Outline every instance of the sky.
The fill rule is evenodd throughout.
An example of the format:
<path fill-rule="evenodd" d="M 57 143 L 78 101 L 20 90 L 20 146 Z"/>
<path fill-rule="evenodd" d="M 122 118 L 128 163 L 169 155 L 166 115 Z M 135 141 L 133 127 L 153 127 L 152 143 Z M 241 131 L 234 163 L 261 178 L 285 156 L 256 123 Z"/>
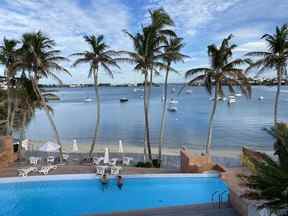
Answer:
<path fill-rule="evenodd" d="M 273 33 L 277 25 L 288 23 L 288 0 L 283 0 L 0 0 L 0 37 L 20 39 L 22 33 L 40 30 L 57 42 L 57 49 L 62 50 L 62 55 L 67 56 L 73 53 L 85 50 L 88 48 L 83 40 L 83 36 L 93 34 L 98 35 L 103 34 L 106 42 L 113 50 L 132 50 L 131 40 L 123 32 L 124 28 L 130 32 L 135 33 L 148 22 L 148 10 L 161 7 L 165 9 L 175 22 L 175 30 L 179 36 L 184 38 L 184 46 L 183 53 L 190 56 L 184 63 L 179 63 L 173 66 L 180 73 L 170 75 L 170 82 L 184 82 L 184 72 L 191 68 L 208 65 L 207 50 L 207 44 L 218 43 L 232 32 L 234 36 L 232 41 L 239 46 L 235 49 L 235 57 L 241 57 L 247 52 L 264 50 L 266 46 L 265 42 L 259 38 L 265 33 Z M 114 80 L 101 70 L 100 82 L 110 82 L 115 84 L 124 83 L 133 83 L 142 81 L 143 77 L 129 65 L 121 64 L 121 70 L 115 70 Z M 63 64 L 71 72 L 72 77 L 62 74 L 60 76 L 64 83 L 93 83 L 88 77 L 88 66 L 83 65 L 72 69 L 73 58 L 71 62 Z M 163 82 L 163 75 L 155 78 L 156 82 Z M 42 80 L 42 83 L 53 83 L 53 80 Z"/>

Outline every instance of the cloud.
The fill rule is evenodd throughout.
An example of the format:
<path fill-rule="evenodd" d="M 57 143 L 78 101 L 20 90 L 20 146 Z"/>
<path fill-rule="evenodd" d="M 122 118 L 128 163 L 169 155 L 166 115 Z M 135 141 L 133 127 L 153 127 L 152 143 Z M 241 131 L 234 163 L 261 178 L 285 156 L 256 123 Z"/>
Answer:
<path fill-rule="evenodd" d="M 263 41 L 255 41 L 253 42 L 249 42 L 242 44 L 235 48 L 235 52 L 243 52 L 260 51 L 264 51 L 266 47 L 266 43 Z"/>
<path fill-rule="evenodd" d="M 147 8 L 154 8 L 163 7 L 171 16 L 175 21 L 177 25 L 177 29 L 182 32 L 187 36 L 194 36 L 197 32 L 206 27 L 206 24 L 214 20 L 216 16 L 224 12 L 240 0 L 229 0 L 231 1 L 223 0 L 200 0 L 202 1 L 196 0 L 151 0 Z"/>
<path fill-rule="evenodd" d="M 69 55 L 87 48 L 87 46 L 82 37 L 86 34 L 104 34 L 107 42 L 114 49 L 131 49 L 131 43 L 121 30 L 129 28 L 129 24 L 130 16 L 125 5 L 118 1 L 108 0 L 100 0 L 88 2 L 85 6 L 81 1 L 73 0 L 64 0 L 51 2 L 51 0 L 5 0 L 5 4 L 1 5 L 0 12 L 0 38 L 6 37 L 19 38 L 25 32 L 41 30 L 57 42 L 58 48 L 62 50 L 64 55 Z M 87 67 L 83 66 L 71 71 L 82 71 L 74 73 L 73 79 L 67 78 L 68 81 L 76 80 L 80 82 L 84 80 L 87 81 L 86 68 Z"/>

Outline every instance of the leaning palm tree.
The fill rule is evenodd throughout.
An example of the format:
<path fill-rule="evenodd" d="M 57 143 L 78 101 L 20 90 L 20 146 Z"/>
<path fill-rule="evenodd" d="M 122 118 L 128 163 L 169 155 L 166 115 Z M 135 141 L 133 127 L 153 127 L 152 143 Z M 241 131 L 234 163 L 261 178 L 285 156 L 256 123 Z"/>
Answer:
<path fill-rule="evenodd" d="M 193 77 L 188 84 L 192 84 L 199 81 L 204 81 L 205 87 L 209 94 L 212 94 L 212 90 L 214 86 L 214 100 L 211 114 L 210 115 L 208 129 L 208 134 L 206 146 L 206 153 L 210 155 L 212 140 L 212 127 L 214 116 L 216 111 L 217 103 L 217 98 L 224 95 L 223 86 L 224 83 L 227 84 L 229 92 L 233 94 L 236 93 L 234 89 L 235 85 L 239 86 L 243 94 L 250 97 L 251 93 L 251 87 L 247 78 L 243 70 L 237 66 L 247 62 L 246 60 L 238 59 L 232 60 L 232 56 L 233 50 L 236 46 L 235 44 L 230 44 L 230 41 L 233 35 L 229 35 L 228 37 L 224 39 L 219 47 L 213 44 L 208 46 L 208 55 L 210 59 L 211 65 L 207 68 L 197 68 L 186 71 L 186 78 Z"/>
<path fill-rule="evenodd" d="M 20 52 L 22 65 L 19 67 L 28 73 L 28 77 L 31 81 L 33 90 L 41 102 L 41 105 L 44 109 L 54 132 L 55 138 L 59 146 L 60 158 L 61 162 L 63 159 L 63 155 L 62 146 L 59 133 L 57 129 L 54 121 L 52 117 L 46 100 L 39 86 L 39 80 L 43 78 L 47 78 L 49 77 L 56 80 L 61 84 L 62 82 L 58 76 L 56 72 L 63 72 L 70 75 L 70 73 L 63 67 L 58 63 L 60 62 L 68 60 L 61 56 L 59 50 L 54 49 L 55 45 L 55 41 L 49 38 L 39 31 L 35 33 L 27 33 L 22 36 L 22 46 Z"/>
<path fill-rule="evenodd" d="M 176 37 L 175 38 L 171 38 L 167 40 L 166 45 L 165 43 L 163 54 L 162 53 L 163 60 L 167 66 L 165 75 L 164 88 L 164 97 L 161 117 L 160 136 L 160 140 L 158 148 L 158 158 L 160 163 L 161 161 L 162 152 L 162 148 L 164 141 L 164 134 L 165 122 L 167 107 L 168 86 L 168 79 L 171 68 L 172 63 L 177 63 L 175 62 L 183 61 L 184 58 L 189 56 L 184 55 L 180 52 L 183 47 L 182 38 Z"/>
<path fill-rule="evenodd" d="M 14 78 L 16 74 L 15 65 L 17 61 L 17 47 L 18 41 L 12 39 L 8 39 L 4 38 L 3 41 L 2 45 L 0 47 L 0 64 L 1 64 L 5 67 L 4 71 L 4 75 L 6 79 L 7 87 L 7 110 L 6 131 L 6 135 L 11 135 L 12 133 L 12 123 L 11 119 L 12 113 L 12 108 L 15 101 L 12 100 L 12 92 L 13 78 Z"/>
<path fill-rule="evenodd" d="M 100 66 L 106 72 L 113 78 L 113 72 L 110 67 L 120 68 L 114 59 L 117 54 L 117 52 L 109 49 L 108 45 L 104 41 L 104 37 L 105 36 L 101 35 L 97 37 L 94 35 L 89 36 L 84 36 L 85 41 L 89 44 L 90 48 L 89 50 L 79 53 L 72 54 L 79 57 L 73 64 L 74 67 L 80 64 L 89 64 L 90 66 L 88 77 L 93 76 L 94 81 L 94 85 L 96 96 L 96 125 L 92 142 L 91 147 L 89 153 L 89 158 L 91 158 L 95 146 L 99 131 L 100 123 L 100 104 L 99 85 L 98 80 L 99 76 L 99 72 Z"/>
<path fill-rule="evenodd" d="M 248 71 L 255 68 L 259 70 L 257 75 L 261 75 L 264 72 L 268 71 L 275 70 L 277 79 L 277 88 L 274 105 L 274 125 L 276 125 L 278 117 L 278 106 L 282 79 L 284 75 L 287 75 L 288 51 L 288 25 L 286 24 L 280 27 L 277 26 L 274 35 L 266 34 L 261 37 L 266 40 L 267 46 L 267 51 L 259 52 L 250 52 L 245 55 L 258 58 L 248 67 Z"/>
<path fill-rule="evenodd" d="M 43 107 L 40 100 L 39 99 L 33 90 L 32 84 L 31 80 L 27 79 L 24 73 L 22 73 L 22 76 L 18 79 L 17 80 L 16 86 L 17 90 L 17 95 L 19 102 L 17 108 L 17 115 L 14 122 L 12 123 L 16 126 L 15 127 L 19 133 L 19 140 L 20 146 L 18 147 L 18 151 L 20 160 L 21 160 L 23 151 L 22 150 L 22 143 L 25 138 L 25 134 L 27 126 L 29 123 L 33 118 L 37 109 L 42 109 Z M 52 108 L 48 105 L 49 112 L 53 112 Z"/>

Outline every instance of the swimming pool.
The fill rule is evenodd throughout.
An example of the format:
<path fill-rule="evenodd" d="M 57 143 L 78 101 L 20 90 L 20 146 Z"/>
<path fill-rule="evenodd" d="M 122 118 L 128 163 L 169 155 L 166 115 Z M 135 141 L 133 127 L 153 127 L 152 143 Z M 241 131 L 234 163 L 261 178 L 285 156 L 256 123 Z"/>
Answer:
<path fill-rule="evenodd" d="M 65 215 L 72 216 L 89 214 L 94 213 L 109 213 L 121 211 L 139 210 L 141 209 L 183 205 L 199 204 L 211 202 L 211 196 L 216 190 L 221 191 L 227 190 L 226 185 L 219 178 L 214 175 L 144 175 L 124 177 L 125 181 L 121 191 L 116 185 L 115 179 L 111 178 L 108 187 L 104 189 L 97 178 L 93 175 L 65 175 L 61 176 L 33 177 L 21 178 L 9 178 L 0 180 L 0 216 L 32 216 L 36 215 L 47 216 Z M 227 195 L 223 200 L 227 200 Z"/>

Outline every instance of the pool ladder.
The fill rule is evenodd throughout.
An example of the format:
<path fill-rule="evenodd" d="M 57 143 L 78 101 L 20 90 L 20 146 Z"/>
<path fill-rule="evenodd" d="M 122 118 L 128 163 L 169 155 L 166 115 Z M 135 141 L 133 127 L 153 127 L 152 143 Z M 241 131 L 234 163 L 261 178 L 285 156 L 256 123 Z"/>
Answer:
<path fill-rule="evenodd" d="M 218 208 L 221 208 L 223 203 L 223 196 L 226 194 L 228 194 L 228 202 L 229 200 L 229 194 L 227 190 L 222 191 L 216 190 L 218 191 L 213 192 L 211 196 L 211 203 L 214 204 L 215 202 L 214 203 L 215 199 L 215 196 L 218 195 Z"/>

